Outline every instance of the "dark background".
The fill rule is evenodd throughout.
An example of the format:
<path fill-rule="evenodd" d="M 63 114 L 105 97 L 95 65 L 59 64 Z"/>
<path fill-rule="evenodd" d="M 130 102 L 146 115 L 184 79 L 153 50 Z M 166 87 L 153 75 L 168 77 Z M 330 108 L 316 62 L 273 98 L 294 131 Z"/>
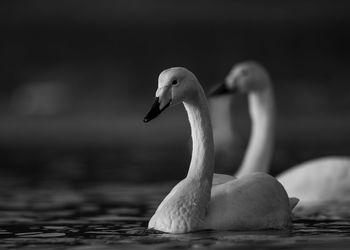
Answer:
<path fill-rule="evenodd" d="M 269 70 L 275 87 L 278 109 L 277 143 L 271 173 L 276 174 L 296 163 L 325 155 L 350 155 L 350 100 L 349 95 L 350 71 L 350 5 L 348 1 L 329 1 L 323 0 L 301 1 L 255 0 L 243 1 L 165 1 L 159 0 L 143 1 L 139 0 L 59 1 L 33 0 L 29 1 L 0 1 L 0 145 L 0 173 L 2 177 L 10 176 L 35 182 L 50 181 L 119 181 L 142 182 L 178 179 L 185 175 L 189 158 L 188 142 L 189 130 L 184 110 L 180 107 L 169 110 L 150 124 L 143 124 L 142 119 L 152 103 L 157 84 L 158 74 L 164 69 L 174 66 L 183 66 L 195 73 L 206 90 L 215 82 L 224 78 L 234 64 L 243 60 L 252 59 L 259 61 Z M 242 138 L 247 140 L 249 133 L 249 122 L 246 112 L 246 102 L 244 97 L 238 97 L 235 102 L 242 117 Z M 242 155 L 243 149 L 236 155 Z"/>

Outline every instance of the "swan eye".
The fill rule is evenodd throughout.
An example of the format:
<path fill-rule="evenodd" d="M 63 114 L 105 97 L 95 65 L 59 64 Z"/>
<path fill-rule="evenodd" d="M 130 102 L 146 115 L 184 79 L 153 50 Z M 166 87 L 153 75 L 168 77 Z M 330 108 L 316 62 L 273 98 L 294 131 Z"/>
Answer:
<path fill-rule="evenodd" d="M 175 85 L 179 82 L 177 80 L 173 80 L 172 83 L 172 85 Z"/>

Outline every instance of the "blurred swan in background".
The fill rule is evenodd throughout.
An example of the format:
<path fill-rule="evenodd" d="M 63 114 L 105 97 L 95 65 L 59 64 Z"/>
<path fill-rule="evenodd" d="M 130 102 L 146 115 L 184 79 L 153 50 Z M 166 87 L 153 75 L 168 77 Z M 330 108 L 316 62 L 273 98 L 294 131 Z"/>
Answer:
<path fill-rule="evenodd" d="M 245 139 L 248 135 L 248 131 L 242 131 L 239 126 L 238 121 L 246 122 L 248 118 L 245 112 L 246 104 L 243 95 L 224 95 L 219 98 L 210 98 L 209 101 L 210 116 L 212 121 L 215 150 L 215 171 L 228 174 L 232 174 L 237 171 L 241 161 L 241 157 L 244 155 L 245 143 Z M 241 118 L 243 114 L 245 117 Z"/>
<path fill-rule="evenodd" d="M 238 179 L 234 179 L 230 176 L 224 181 L 226 175 L 219 175 L 220 184 L 212 185 L 214 168 L 214 147 L 212 129 L 207 101 L 203 89 L 194 74 L 184 68 L 178 67 L 165 70 L 159 76 L 155 102 L 146 116 L 144 122 L 152 120 L 168 107 L 183 103 L 188 115 L 191 128 L 192 144 L 192 157 L 186 178 L 179 182 L 163 200 L 150 220 L 148 227 L 161 231 L 171 233 L 185 233 L 205 229 L 227 230 L 231 229 L 250 229 L 283 228 L 289 225 L 290 221 L 291 208 L 295 206 L 295 202 L 290 205 L 287 194 L 281 184 L 273 177 L 264 173 L 258 173 L 248 174 Z"/>
<path fill-rule="evenodd" d="M 289 195 L 297 195 L 302 200 L 301 205 L 303 205 L 335 201 L 350 201 L 350 157 L 334 156 L 326 157 L 319 158 L 302 163 L 287 170 L 278 175 L 277 178 L 285 188 Z"/>
<path fill-rule="evenodd" d="M 270 164 L 273 152 L 275 120 L 275 104 L 272 84 L 269 76 L 266 70 L 258 63 L 249 61 L 241 63 L 233 67 L 231 71 L 226 78 L 224 83 L 214 87 L 211 91 L 210 95 L 215 96 L 226 93 L 230 93 L 242 92 L 248 94 L 249 111 L 252 122 L 252 130 L 247 150 L 245 154 L 243 162 L 236 175 L 237 177 L 254 172 L 268 171 Z M 278 175 L 277 178 L 285 188 L 289 196 L 298 197 L 301 205 L 312 204 L 323 202 L 334 201 L 350 200 L 350 157 L 325 157 L 305 162 L 293 167 Z"/>
<path fill-rule="evenodd" d="M 250 139 L 241 165 L 235 175 L 237 178 L 248 173 L 259 172 L 267 172 L 269 168 L 273 151 L 275 122 L 275 105 L 273 89 L 269 76 L 263 67 L 254 62 L 245 62 L 233 67 L 231 71 L 226 78 L 224 82 L 214 87 L 211 91 L 209 95 L 214 96 L 230 92 L 235 93 L 239 92 L 248 94 L 249 111 L 252 122 Z"/>

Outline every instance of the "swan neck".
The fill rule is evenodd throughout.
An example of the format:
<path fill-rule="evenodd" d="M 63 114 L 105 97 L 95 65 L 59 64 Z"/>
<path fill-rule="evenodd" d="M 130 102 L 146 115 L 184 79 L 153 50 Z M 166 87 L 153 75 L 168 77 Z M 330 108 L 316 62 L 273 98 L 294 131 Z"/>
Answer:
<path fill-rule="evenodd" d="M 246 174 L 254 172 L 267 172 L 269 168 L 273 152 L 274 140 L 275 116 L 275 107 L 273 89 L 271 87 L 261 91 L 252 93 L 248 95 L 249 110 L 251 121 L 251 134 L 245 156 L 244 157 L 243 162 L 238 172 L 237 177 Z"/>
<path fill-rule="evenodd" d="M 191 129 L 192 145 L 192 154 L 190 166 L 188 173 L 187 178 L 195 178 L 206 179 L 210 183 L 212 182 L 214 167 L 214 148 L 212 127 L 210 118 L 208 104 L 204 92 L 201 87 L 199 93 L 189 100 L 184 102 L 184 105 L 188 114 Z"/>

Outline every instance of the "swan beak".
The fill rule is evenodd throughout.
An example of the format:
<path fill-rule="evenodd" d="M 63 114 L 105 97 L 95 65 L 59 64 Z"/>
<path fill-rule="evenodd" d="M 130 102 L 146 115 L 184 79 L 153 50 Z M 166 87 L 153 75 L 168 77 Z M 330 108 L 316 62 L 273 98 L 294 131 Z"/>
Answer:
<path fill-rule="evenodd" d="M 237 88 L 233 88 L 229 89 L 224 81 L 221 82 L 215 85 L 209 90 L 208 95 L 210 97 L 214 97 L 230 93 L 234 93 L 238 92 L 238 90 Z"/>
<path fill-rule="evenodd" d="M 221 82 L 215 85 L 209 90 L 208 95 L 210 97 L 218 96 L 220 95 L 227 94 L 229 91 L 227 87 L 226 86 L 225 82 L 223 82 L 225 81 Z"/>
<path fill-rule="evenodd" d="M 148 122 L 155 118 L 170 105 L 171 101 L 170 99 L 169 103 L 164 106 L 165 107 L 160 108 L 160 104 L 159 97 L 156 97 L 154 102 L 151 108 L 145 117 L 144 116 L 143 122 L 147 123 Z"/>

